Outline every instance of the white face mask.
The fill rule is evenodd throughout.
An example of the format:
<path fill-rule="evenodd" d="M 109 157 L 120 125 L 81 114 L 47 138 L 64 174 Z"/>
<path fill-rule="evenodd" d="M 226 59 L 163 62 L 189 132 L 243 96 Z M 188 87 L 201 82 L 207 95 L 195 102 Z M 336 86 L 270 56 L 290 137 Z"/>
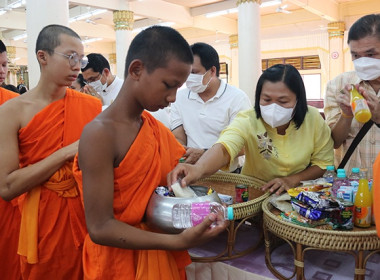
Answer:
<path fill-rule="evenodd" d="M 363 80 L 368 81 L 374 80 L 380 77 L 380 59 L 373 58 L 367 57 L 360 57 L 362 58 L 355 59 L 353 62 L 357 75 Z"/>
<path fill-rule="evenodd" d="M 106 84 L 102 84 L 101 81 L 101 77 L 102 77 L 101 75 L 100 79 L 97 80 L 93 82 L 89 83 L 89 85 L 93 87 L 95 91 L 99 93 L 105 91 L 105 90 L 107 87 L 107 82 L 104 83 Z"/>
<path fill-rule="evenodd" d="M 273 128 L 274 128 L 278 127 L 287 123 L 292 119 L 295 106 L 292 108 L 285 108 L 275 103 L 273 103 L 265 106 L 261 105 L 260 104 L 261 115 L 264 121 Z"/>
<path fill-rule="evenodd" d="M 209 71 L 206 71 L 206 73 L 202 75 L 200 74 L 196 74 L 190 73 L 190 74 L 186 82 L 186 86 L 193 92 L 197 93 L 201 93 L 205 91 L 207 87 L 211 80 L 211 77 L 210 79 L 206 85 L 203 85 L 203 78 L 205 74 Z"/>

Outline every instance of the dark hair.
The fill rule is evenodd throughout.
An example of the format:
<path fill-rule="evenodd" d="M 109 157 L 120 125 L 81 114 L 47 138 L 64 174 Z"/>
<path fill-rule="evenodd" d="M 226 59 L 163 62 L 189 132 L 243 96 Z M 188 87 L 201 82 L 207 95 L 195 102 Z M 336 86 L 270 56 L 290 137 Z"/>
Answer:
<path fill-rule="evenodd" d="M 218 53 L 217 52 L 212 46 L 205 43 L 196 43 L 190 46 L 193 53 L 193 55 L 198 55 L 200 59 L 202 66 L 207 70 L 211 69 L 212 65 L 216 67 L 216 76 L 219 77 L 220 68 L 219 57 Z"/>
<path fill-rule="evenodd" d="M 0 53 L 6 52 L 6 50 L 7 52 L 6 47 L 2 40 L 0 40 Z"/>
<path fill-rule="evenodd" d="M 75 32 L 71 29 L 65 26 L 54 24 L 50 25 L 48 25 L 43 28 L 40 32 L 37 38 L 35 53 L 36 53 L 40 50 L 42 50 L 47 51 L 51 56 L 53 53 L 55 48 L 61 44 L 60 37 L 61 34 L 65 34 L 69 36 L 77 38 L 81 40 L 80 36 Z"/>
<path fill-rule="evenodd" d="M 365 37 L 369 36 L 373 36 L 377 38 L 380 42 L 380 14 L 371 14 L 362 17 L 355 22 L 351 27 L 348 33 L 348 37 L 347 42 L 348 43 L 352 40 L 359 40 Z"/>
<path fill-rule="evenodd" d="M 161 26 L 152 26 L 140 32 L 132 41 L 129 48 L 126 59 L 125 70 L 124 76 L 127 77 L 128 73 L 128 69 L 132 61 L 136 59 L 141 60 L 146 68 L 148 73 L 152 73 L 155 69 L 166 67 L 169 60 L 173 57 L 185 63 L 192 64 L 193 62 L 193 56 L 189 45 L 179 32 L 172 28 Z"/>
<path fill-rule="evenodd" d="M 76 80 L 80 85 L 81 88 L 83 88 L 86 84 L 82 74 L 80 73 L 79 73 Z"/>
<path fill-rule="evenodd" d="M 28 91 L 28 90 L 25 85 L 19 85 L 18 88 L 20 94 L 22 94 Z"/>
<path fill-rule="evenodd" d="M 291 119 L 295 122 L 297 130 L 300 127 L 304 120 L 306 114 L 308 110 L 307 103 L 306 92 L 302 77 L 298 71 L 295 67 L 289 64 L 276 64 L 269 68 L 264 71 L 260 77 L 257 84 L 255 96 L 255 110 L 257 115 L 257 119 L 261 117 L 260 104 L 260 98 L 264 82 L 268 81 L 273 83 L 278 82 L 282 82 L 296 95 L 297 101 L 293 118 Z"/>
<path fill-rule="evenodd" d="M 19 91 L 17 87 L 11 84 L 6 84 L 8 85 L 2 85 L 2 87 L 6 89 L 14 92 L 19 93 Z"/>
<path fill-rule="evenodd" d="M 110 65 L 107 59 L 102 55 L 98 53 L 91 53 L 87 55 L 88 61 L 88 63 L 85 68 L 82 69 L 82 72 L 87 71 L 85 70 L 91 69 L 95 72 L 102 73 L 104 69 L 106 69 L 110 70 Z"/>

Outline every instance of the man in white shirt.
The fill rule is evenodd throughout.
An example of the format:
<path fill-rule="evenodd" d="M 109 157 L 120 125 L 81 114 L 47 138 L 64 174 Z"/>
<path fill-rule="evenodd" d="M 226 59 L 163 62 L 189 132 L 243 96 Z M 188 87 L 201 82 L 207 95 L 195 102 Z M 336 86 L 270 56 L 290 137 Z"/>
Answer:
<path fill-rule="evenodd" d="M 171 106 L 170 120 L 172 132 L 180 143 L 186 146 L 187 150 L 185 155 L 187 163 L 195 163 L 205 151 L 210 148 L 217 140 L 221 131 L 229 125 L 239 111 L 250 109 L 251 105 L 249 98 L 242 90 L 228 84 L 219 78 L 220 67 L 218 54 L 212 46 L 204 43 L 196 43 L 191 46 L 194 57 L 194 62 L 192 66 L 192 71 L 186 82 L 187 87 L 178 91 L 175 102 Z M 238 167 L 237 161 L 231 171 Z"/>
<path fill-rule="evenodd" d="M 87 84 L 83 89 L 84 93 L 90 94 L 100 99 L 103 105 L 102 110 L 106 109 L 115 99 L 119 92 L 123 83 L 123 80 L 112 74 L 110 68 L 109 62 L 107 60 L 102 54 L 92 53 L 87 55 L 88 63 L 86 67 L 82 69 L 82 73 L 85 80 Z"/>

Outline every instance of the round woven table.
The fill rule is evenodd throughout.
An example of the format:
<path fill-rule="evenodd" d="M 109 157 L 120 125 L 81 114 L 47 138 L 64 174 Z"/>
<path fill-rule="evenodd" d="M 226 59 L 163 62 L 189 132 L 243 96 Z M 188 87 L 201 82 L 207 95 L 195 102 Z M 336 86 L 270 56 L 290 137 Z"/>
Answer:
<path fill-rule="evenodd" d="M 320 228 L 310 228 L 301 226 L 282 220 L 278 216 L 280 211 L 274 208 L 268 198 L 262 203 L 263 215 L 263 224 L 265 243 L 265 259 L 267 267 L 274 275 L 280 279 L 292 279 L 296 274 L 296 279 L 305 279 L 304 272 L 304 260 L 305 252 L 312 250 L 337 251 L 345 252 L 354 256 L 355 260 L 355 268 L 354 279 L 364 279 L 366 263 L 373 254 L 380 252 L 380 240 L 377 236 L 375 227 L 363 229 L 354 227 L 354 230 L 349 231 L 331 230 Z M 289 244 L 293 252 L 295 268 L 293 273 L 290 277 L 286 277 L 276 270 L 272 264 L 271 259 L 271 254 L 275 248 L 273 235 L 277 236 Z"/>
<path fill-rule="evenodd" d="M 227 229 L 228 235 L 227 240 L 227 244 L 223 244 L 224 248 L 221 252 L 214 256 L 206 257 L 197 257 L 193 256 L 192 260 L 196 262 L 207 262 L 222 261 L 240 257 L 250 253 L 262 244 L 263 239 L 262 224 L 262 210 L 261 203 L 268 197 L 268 193 L 263 192 L 259 189 L 265 182 L 255 178 L 239 174 L 223 172 L 216 172 L 218 173 L 201 180 L 192 185 L 200 185 L 210 187 L 218 193 L 232 196 L 235 203 L 235 186 L 238 184 L 248 185 L 249 200 L 247 202 L 237 203 L 230 205 L 233 208 L 234 218 L 230 223 Z M 242 225 L 244 225 L 247 220 L 252 220 L 253 218 L 258 225 L 257 227 L 260 231 L 260 237 L 258 242 L 248 248 L 240 251 L 235 248 L 235 242 L 236 236 Z"/>

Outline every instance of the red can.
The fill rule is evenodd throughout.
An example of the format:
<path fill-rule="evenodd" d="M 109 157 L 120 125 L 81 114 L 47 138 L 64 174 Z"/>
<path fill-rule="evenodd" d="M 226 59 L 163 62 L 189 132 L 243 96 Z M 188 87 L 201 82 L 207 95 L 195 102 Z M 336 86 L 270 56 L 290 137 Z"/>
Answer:
<path fill-rule="evenodd" d="M 236 193 L 235 199 L 235 203 L 239 203 L 243 202 L 248 201 L 248 186 L 244 185 L 236 185 L 235 188 L 235 195 Z"/>

